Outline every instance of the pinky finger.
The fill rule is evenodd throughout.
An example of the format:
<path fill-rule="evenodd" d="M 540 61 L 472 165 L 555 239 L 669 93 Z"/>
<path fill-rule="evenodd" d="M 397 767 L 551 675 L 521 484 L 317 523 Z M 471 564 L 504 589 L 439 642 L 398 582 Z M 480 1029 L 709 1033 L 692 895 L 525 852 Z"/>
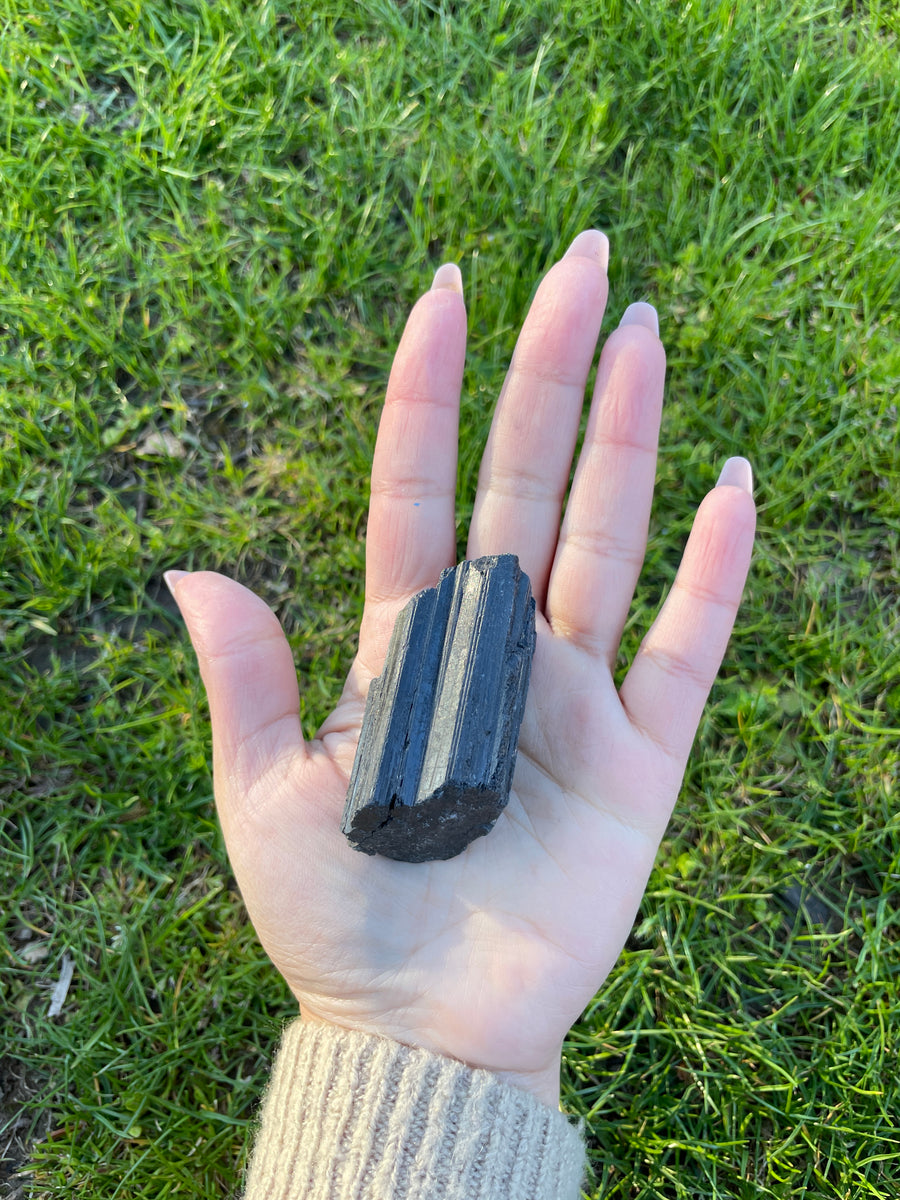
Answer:
<path fill-rule="evenodd" d="M 680 763 L 686 762 L 708 694 L 722 661 L 734 622 L 750 563 L 755 529 L 755 507 L 750 493 L 752 478 L 749 465 L 744 459 L 728 459 L 716 488 L 706 496 L 698 510 L 674 585 L 655 622 L 645 638 L 620 689 L 620 699 L 633 724 Z"/>

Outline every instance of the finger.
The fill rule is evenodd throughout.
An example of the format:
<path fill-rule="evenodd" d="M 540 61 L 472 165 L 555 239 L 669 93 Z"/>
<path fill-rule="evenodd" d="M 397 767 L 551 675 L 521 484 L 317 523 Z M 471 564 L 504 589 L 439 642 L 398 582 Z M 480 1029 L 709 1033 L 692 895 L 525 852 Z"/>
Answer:
<path fill-rule="evenodd" d="M 217 803 L 230 796 L 243 797 L 253 782 L 264 777 L 287 756 L 305 752 L 299 718 L 299 692 L 291 651 L 276 616 L 261 599 L 236 582 L 212 572 L 182 573 L 169 571 L 166 578 L 188 628 L 209 701 L 212 730 Z"/>
<path fill-rule="evenodd" d="M 600 359 L 590 416 L 564 519 L 550 580 L 547 611 L 553 630 L 613 663 L 644 556 L 653 490 L 665 368 L 665 354 L 659 338 L 656 311 L 649 304 L 633 304 L 626 312 L 618 329 L 607 340 Z"/>
<path fill-rule="evenodd" d="M 373 459 L 366 557 L 366 605 L 377 606 L 405 599 L 423 587 L 435 585 L 441 570 L 456 561 L 455 498 L 459 404 L 465 353 L 466 318 L 460 270 L 450 263 L 438 269 L 432 289 L 417 302 L 409 317 L 391 371 Z"/>
<path fill-rule="evenodd" d="M 607 296 L 608 241 L 602 233 L 589 229 L 575 239 L 563 259 L 548 272 L 538 289 L 522 329 L 498 402 L 481 466 L 469 538 L 468 556 L 514 552 L 531 580 L 536 602 L 542 607 L 558 533 L 563 498 L 566 491 L 585 393 Z"/>
<path fill-rule="evenodd" d="M 647 634 L 620 690 L 621 701 L 633 723 L 680 764 L 686 761 L 706 699 L 725 652 L 749 567 L 755 528 L 755 508 L 750 494 L 751 472 L 745 459 L 731 459 L 725 466 L 718 486 L 706 496 L 698 511 L 675 582 L 654 625 Z"/>

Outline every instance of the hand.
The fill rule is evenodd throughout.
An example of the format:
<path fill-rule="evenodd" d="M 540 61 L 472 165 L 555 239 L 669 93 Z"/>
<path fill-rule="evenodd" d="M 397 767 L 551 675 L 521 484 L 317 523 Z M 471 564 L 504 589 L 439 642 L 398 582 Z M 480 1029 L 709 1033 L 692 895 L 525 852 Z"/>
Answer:
<path fill-rule="evenodd" d="M 239 886 L 262 944 L 296 996 L 304 1018 L 377 1033 L 491 1070 L 555 1106 L 562 1039 L 611 970 L 629 932 L 676 797 L 703 705 L 726 648 L 748 567 L 755 523 L 749 464 L 733 458 L 698 511 L 676 581 L 617 693 L 611 672 L 646 546 L 665 367 L 653 308 L 634 304 L 603 347 L 585 439 L 564 516 L 562 510 L 586 387 L 607 296 L 607 240 L 597 231 L 585 231 L 543 280 L 525 322 L 500 396 L 480 472 L 467 557 L 513 551 L 530 577 L 537 605 L 537 644 L 510 803 L 491 833 L 450 861 L 411 865 L 362 854 L 344 840 L 340 820 L 369 684 L 381 670 L 394 620 L 405 603 L 455 561 L 456 446 L 466 321 L 459 271 L 446 264 L 412 311 L 393 365 L 374 455 L 366 566 L 366 599 L 358 650 L 339 704 L 311 743 L 302 742 L 293 658 L 274 614 L 248 590 L 217 574 L 197 573 L 172 579 L 211 703 L 216 804 Z"/>

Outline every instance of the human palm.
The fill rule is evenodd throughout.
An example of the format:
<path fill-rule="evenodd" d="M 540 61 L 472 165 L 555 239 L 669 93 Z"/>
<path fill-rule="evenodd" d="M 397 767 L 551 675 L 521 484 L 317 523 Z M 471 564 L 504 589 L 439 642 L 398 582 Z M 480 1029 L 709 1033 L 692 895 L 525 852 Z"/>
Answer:
<path fill-rule="evenodd" d="M 444 266 L 411 315 L 393 366 L 374 457 L 367 543 L 366 600 L 359 646 L 343 695 L 313 742 L 304 745 L 299 727 L 297 683 L 289 647 L 271 610 L 240 585 L 210 572 L 178 577 L 173 588 L 188 625 L 210 699 L 217 805 L 236 876 L 260 940 L 298 999 L 304 1017 L 377 1033 L 485 1067 L 555 1104 L 561 1044 L 567 1030 L 604 980 L 626 939 L 678 790 L 699 717 L 727 643 L 748 566 L 754 525 L 749 466 L 735 458 L 700 507 L 676 582 L 617 692 L 612 673 L 646 543 L 665 366 L 652 308 L 634 304 L 602 350 L 582 452 L 565 502 L 585 391 L 606 299 L 606 238 L 591 230 L 580 235 L 538 288 L 501 393 L 481 469 L 467 555 L 514 552 L 531 579 L 537 606 L 537 643 L 510 802 L 491 833 L 451 860 L 416 865 L 364 855 L 348 845 L 339 824 L 370 681 L 381 671 L 395 618 L 405 603 L 455 561 L 456 442 L 466 320 L 458 270 Z"/>

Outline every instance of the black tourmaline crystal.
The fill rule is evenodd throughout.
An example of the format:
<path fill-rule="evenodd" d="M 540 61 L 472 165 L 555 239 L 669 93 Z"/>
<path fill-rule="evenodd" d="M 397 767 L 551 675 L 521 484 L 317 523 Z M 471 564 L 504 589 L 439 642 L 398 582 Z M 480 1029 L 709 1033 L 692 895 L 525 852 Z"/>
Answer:
<path fill-rule="evenodd" d="M 364 852 L 412 862 L 452 858 L 473 840 L 489 832 L 508 800 L 535 643 L 535 606 L 529 580 L 512 554 L 468 560 L 442 573 L 438 586 L 418 593 L 401 612 L 395 625 L 382 674 L 371 683 L 342 822 L 343 831 L 354 846 Z"/>

